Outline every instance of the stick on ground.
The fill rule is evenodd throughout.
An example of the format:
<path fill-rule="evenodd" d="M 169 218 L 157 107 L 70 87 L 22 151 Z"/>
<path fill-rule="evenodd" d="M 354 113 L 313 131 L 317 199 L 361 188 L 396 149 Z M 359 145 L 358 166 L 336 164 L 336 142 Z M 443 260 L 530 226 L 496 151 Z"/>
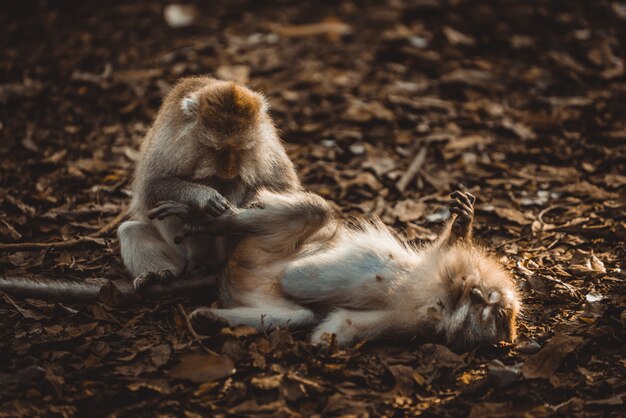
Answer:
<path fill-rule="evenodd" d="M 414 158 L 407 170 L 402 176 L 396 185 L 401 192 L 405 191 L 405 190 L 408 185 L 415 177 L 421 168 L 425 160 L 426 155 L 427 151 L 427 147 L 423 146 Z"/>
<path fill-rule="evenodd" d="M 120 213 L 103 227 L 94 233 L 84 237 L 64 241 L 40 242 L 7 243 L 7 244 L 0 243 L 0 251 L 6 252 L 27 251 L 34 251 L 51 248 L 68 248 L 88 243 L 98 243 L 97 239 L 109 233 L 117 227 L 127 214 L 127 208 L 124 208 Z"/>

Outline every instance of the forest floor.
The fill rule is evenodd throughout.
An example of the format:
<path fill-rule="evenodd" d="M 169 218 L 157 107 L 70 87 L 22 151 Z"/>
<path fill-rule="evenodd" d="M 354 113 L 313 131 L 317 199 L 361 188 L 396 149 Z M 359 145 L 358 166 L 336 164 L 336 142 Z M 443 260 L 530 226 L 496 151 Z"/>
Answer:
<path fill-rule="evenodd" d="M 83 281 L 126 280 L 113 227 L 129 199 L 129 180 L 142 136 L 167 91 L 180 76 L 205 73 L 244 82 L 268 95 L 274 119 L 307 187 L 335 203 L 347 215 L 374 213 L 418 243 L 432 240 L 446 216 L 447 195 L 460 184 L 479 197 L 476 222 L 479 240 L 504 263 L 517 279 L 525 304 L 518 341 L 457 354 L 436 344 L 367 344 L 337 351 L 309 345 L 306 332 L 275 330 L 259 335 L 243 327 L 227 328 L 199 342 L 187 329 L 184 313 L 215 301 L 215 294 L 114 308 L 104 303 L 80 305 L 23 300 L 0 294 L 0 416 L 119 416 L 372 415 L 482 416 L 619 415 L 626 399 L 626 287 L 624 282 L 626 174 L 626 3 L 613 1 L 415 1 L 197 2 L 195 24 L 177 29 L 167 24 L 160 1 L 59 2 L 9 0 L 0 5 L 0 241 L 4 244 L 80 239 L 79 244 L 31 249 L 1 247 L 0 274 L 9 277 L 64 279 Z M 426 156 L 416 175 L 401 181 L 412 160 Z"/>

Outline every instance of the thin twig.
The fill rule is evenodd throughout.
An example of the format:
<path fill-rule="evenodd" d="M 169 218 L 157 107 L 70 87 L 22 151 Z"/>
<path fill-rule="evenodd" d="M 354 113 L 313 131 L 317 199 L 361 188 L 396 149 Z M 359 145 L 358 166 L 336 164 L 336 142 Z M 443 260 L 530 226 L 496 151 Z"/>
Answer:
<path fill-rule="evenodd" d="M 98 243 L 97 238 L 106 235 L 116 228 L 126 215 L 127 213 L 127 208 L 125 207 L 119 214 L 104 226 L 94 233 L 81 238 L 66 240 L 67 241 L 39 242 L 7 243 L 9 244 L 0 243 L 0 251 L 8 252 L 23 251 L 34 251 L 51 248 L 69 248 L 88 243 Z"/>
<path fill-rule="evenodd" d="M 416 155 L 407 170 L 402 176 L 399 180 L 396 185 L 398 189 L 402 192 L 405 190 L 408 185 L 415 177 L 421 168 L 425 161 L 427 148 L 424 144 Z"/>
<path fill-rule="evenodd" d="M 496 246 L 495 249 L 498 250 L 502 248 L 507 245 L 515 243 L 527 238 L 530 237 L 530 234 L 526 234 L 516 238 L 508 240 Z"/>
<path fill-rule="evenodd" d="M 549 225 L 543 220 L 543 216 L 552 210 L 567 207 L 571 205 L 561 204 L 556 204 L 548 207 L 544 209 L 538 214 L 537 218 L 542 225 Z"/>
<path fill-rule="evenodd" d="M 215 355 L 219 355 L 219 354 L 206 347 L 202 342 L 202 338 L 194 329 L 190 319 L 183 307 L 179 302 L 176 306 L 180 316 L 181 316 L 185 323 L 186 329 L 192 339 L 199 344 L 201 348 L 209 354 Z"/>
<path fill-rule="evenodd" d="M 97 231 L 94 235 L 96 237 L 106 235 L 117 227 L 125 217 L 128 211 L 128 207 L 124 207 L 124 208 L 118 215 Z"/>

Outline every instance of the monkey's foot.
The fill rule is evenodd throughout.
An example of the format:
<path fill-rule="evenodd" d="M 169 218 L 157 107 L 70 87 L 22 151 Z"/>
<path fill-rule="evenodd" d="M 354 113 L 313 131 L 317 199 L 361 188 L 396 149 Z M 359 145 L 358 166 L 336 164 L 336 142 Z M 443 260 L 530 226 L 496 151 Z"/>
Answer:
<path fill-rule="evenodd" d="M 357 329 L 350 314 L 342 309 L 331 314 L 319 325 L 315 328 L 311 335 L 310 340 L 312 344 L 320 344 L 326 346 L 331 345 L 333 341 L 333 333 L 335 340 L 339 346 L 346 346 L 351 344 L 357 337 Z"/>
<path fill-rule="evenodd" d="M 154 283 L 159 283 L 168 282 L 175 278 L 174 274 L 171 270 L 167 269 L 156 271 L 151 271 L 142 273 L 135 278 L 132 283 L 136 291 L 141 292 Z"/>
<path fill-rule="evenodd" d="M 474 217 L 474 209 L 473 205 L 475 201 L 475 197 L 471 194 L 462 192 L 457 190 L 451 194 L 450 212 L 457 215 L 452 226 L 452 231 L 457 238 L 470 238 L 471 234 L 471 229 Z"/>
<path fill-rule="evenodd" d="M 223 328 L 229 326 L 229 325 L 226 321 L 214 314 L 211 308 L 202 307 L 194 310 L 189 316 L 193 327 L 196 332 L 201 335 L 212 335 L 218 332 Z"/>

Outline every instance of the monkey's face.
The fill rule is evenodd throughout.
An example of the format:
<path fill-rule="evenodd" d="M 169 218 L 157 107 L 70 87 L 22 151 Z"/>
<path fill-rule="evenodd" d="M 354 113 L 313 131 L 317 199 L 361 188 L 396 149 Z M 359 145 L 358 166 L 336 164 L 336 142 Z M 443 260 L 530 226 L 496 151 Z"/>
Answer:
<path fill-rule="evenodd" d="M 240 172 L 241 163 L 244 156 L 245 150 L 239 149 L 226 148 L 217 151 L 217 168 L 216 175 L 221 178 L 228 180 L 230 180 L 238 176 Z"/>
<path fill-rule="evenodd" d="M 215 170 L 215 175 L 226 180 L 231 180 L 240 175 L 243 166 L 251 161 L 251 155 L 253 155 L 256 142 L 250 135 L 248 131 L 241 131 L 233 132 L 228 135 L 204 127 L 191 134 L 198 140 L 202 147 L 207 160 L 212 162 Z"/>
<path fill-rule="evenodd" d="M 264 122 L 267 118 L 267 107 L 264 97 L 244 87 L 231 82 L 215 80 L 213 82 L 196 91 L 189 94 L 183 98 L 180 105 L 181 111 L 191 128 L 190 136 L 204 147 L 209 159 L 215 163 L 216 175 L 225 179 L 232 179 L 240 174 L 242 164 L 246 161 L 245 157 L 257 144 L 264 128 Z"/>
<path fill-rule="evenodd" d="M 445 258 L 447 263 L 442 270 L 442 280 L 448 288 L 448 299 L 443 304 L 442 311 L 443 331 L 447 343 L 458 348 L 466 348 L 503 341 L 513 341 L 516 337 L 516 317 L 520 308 L 519 296 L 512 279 L 495 261 L 475 249 L 452 249 L 450 254 Z"/>

